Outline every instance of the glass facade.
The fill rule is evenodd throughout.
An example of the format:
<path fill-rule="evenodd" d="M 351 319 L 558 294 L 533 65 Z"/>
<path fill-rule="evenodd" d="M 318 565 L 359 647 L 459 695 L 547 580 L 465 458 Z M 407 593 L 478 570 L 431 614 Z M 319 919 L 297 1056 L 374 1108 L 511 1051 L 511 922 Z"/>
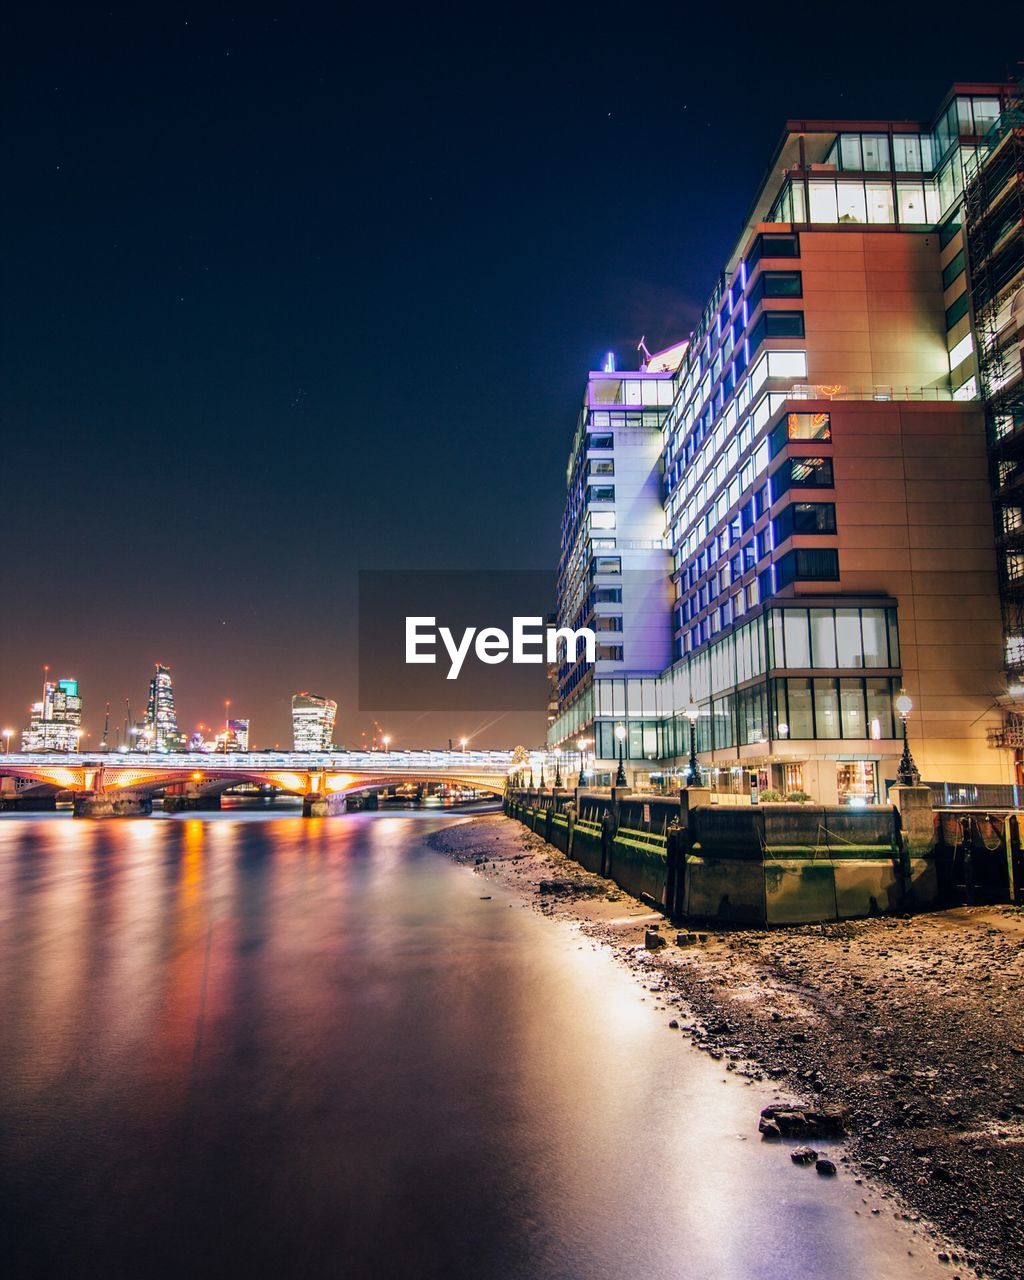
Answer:
<path fill-rule="evenodd" d="M 618 753 L 615 725 L 625 725 L 624 756 L 631 760 L 660 759 L 685 761 L 690 745 L 686 707 L 692 702 L 698 708 L 697 743 L 699 752 L 792 740 L 891 740 L 898 736 L 892 705 L 900 685 L 897 611 L 893 606 L 845 605 L 828 606 L 772 606 L 692 658 L 678 663 L 659 677 L 598 677 L 576 720 L 558 726 L 553 741 L 561 741 L 577 733 L 592 734 L 594 751 L 599 759 L 614 759 Z"/>

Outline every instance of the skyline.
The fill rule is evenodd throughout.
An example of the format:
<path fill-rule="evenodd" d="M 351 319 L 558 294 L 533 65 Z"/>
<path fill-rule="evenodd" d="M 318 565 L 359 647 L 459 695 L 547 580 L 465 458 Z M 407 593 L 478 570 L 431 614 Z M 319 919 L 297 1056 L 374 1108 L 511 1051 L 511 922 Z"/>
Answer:
<path fill-rule="evenodd" d="M 53 33 L 24 16 L 9 82 L 8 167 L 17 196 L 1 215 L 18 254 L 10 265 L 0 418 L 5 424 L 4 508 L 9 600 L 0 637 L 0 722 L 19 726 L 36 693 L 39 654 L 79 677 L 91 708 L 142 698 L 147 667 L 158 659 L 175 669 L 183 725 L 209 719 L 209 707 L 244 704 L 261 740 L 287 741 L 291 692 L 317 687 L 337 699 L 343 735 L 358 741 L 374 716 L 356 711 L 354 577 L 359 567 L 548 568 L 556 561 L 564 466 L 584 378 L 610 348 L 630 368 L 642 335 L 652 350 L 686 336 L 727 252 L 787 117 L 913 115 L 957 79 L 1001 79 L 1009 69 L 1001 48 L 948 49 L 942 35 L 895 16 L 868 82 L 850 45 L 801 80 L 768 76 L 756 95 L 730 95 L 711 41 L 672 19 L 638 65 L 624 71 L 601 26 L 550 25 L 541 43 L 514 29 L 481 49 L 475 29 L 439 21 L 392 36 L 322 18 L 175 18 L 127 26 L 110 17 L 73 15 Z M 387 717 L 397 740 L 429 742 L 467 733 L 484 744 L 542 740 L 545 712 Z M 63 476 L 59 520 L 39 510 L 50 473 Z M 913 34 L 917 54 L 908 72 L 901 36 Z M 785 43 L 766 41 L 764 56 L 778 58 Z M 39 478 L 14 488 L 13 474 Z"/>

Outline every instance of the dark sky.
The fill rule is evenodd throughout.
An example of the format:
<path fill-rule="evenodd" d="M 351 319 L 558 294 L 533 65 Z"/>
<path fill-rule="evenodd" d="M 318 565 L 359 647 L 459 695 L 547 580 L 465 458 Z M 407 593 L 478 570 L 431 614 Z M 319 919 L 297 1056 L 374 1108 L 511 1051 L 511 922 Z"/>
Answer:
<path fill-rule="evenodd" d="M 31 10 L 6 21 L 1 58 L 4 266 L 0 296 L 0 514 L 4 548 L 0 627 L 0 721 L 20 729 L 46 663 L 81 680 L 91 742 L 98 740 L 105 700 L 139 711 L 154 660 L 172 665 L 183 728 L 221 716 L 224 698 L 250 717 L 259 746 L 288 741 L 290 693 L 308 687 L 339 699 L 338 742 L 356 743 L 373 718 L 356 710 L 354 586 L 358 568 L 549 568 L 555 561 L 565 462 L 586 373 L 609 347 L 630 363 L 642 333 L 652 349 L 686 335 L 733 241 L 786 117 L 927 117 L 952 80 L 1002 78 L 1014 65 L 1002 28 L 952 26 L 895 7 L 803 33 L 796 11 L 743 16 L 724 8 L 720 29 L 694 30 L 687 6 L 575 10 L 575 17 L 516 7 L 350 13 L 298 4 L 233 13 L 207 5 Z M 468 732 L 479 746 L 543 737 L 540 711 L 523 716 L 388 716 L 395 745 L 437 744 Z"/>

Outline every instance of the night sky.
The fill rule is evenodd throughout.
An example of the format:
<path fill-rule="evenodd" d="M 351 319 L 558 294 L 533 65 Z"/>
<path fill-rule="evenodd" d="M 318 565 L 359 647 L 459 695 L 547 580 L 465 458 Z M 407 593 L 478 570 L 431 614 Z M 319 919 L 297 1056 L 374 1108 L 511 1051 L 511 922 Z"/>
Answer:
<path fill-rule="evenodd" d="M 565 463 L 586 373 L 611 348 L 630 366 L 641 334 L 653 350 L 687 334 L 735 238 L 786 117 L 926 118 L 953 80 L 999 79 L 1015 68 L 1001 28 L 945 24 L 922 10 L 850 17 L 841 35 L 784 10 L 698 33 L 680 4 L 642 12 L 593 6 L 563 20 L 522 8 L 351 17 L 299 5 L 247 12 L 170 7 L 52 9 L 7 19 L 2 51 L 3 271 L 0 292 L 0 516 L 4 545 L 0 627 L 0 721 L 20 730 L 48 662 L 53 675 L 79 676 L 91 745 L 98 741 L 106 699 L 119 723 L 126 695 L 139 716 L 154 661 L 171 664 L 183 729 L 231 713 L 250 716 L 256 745 L 290 742 L 289 695 L 308 688 L 339 699 L 337 741 L 356 745 L 374 718 L 356 710 L 354 587 L 358 568 L 551 568 L 556 558 Z M 543 708 L 515 715 L 388 715 L 395 746 L 436 745 L 468 733 L 480 747 L 543 738 Z"/>

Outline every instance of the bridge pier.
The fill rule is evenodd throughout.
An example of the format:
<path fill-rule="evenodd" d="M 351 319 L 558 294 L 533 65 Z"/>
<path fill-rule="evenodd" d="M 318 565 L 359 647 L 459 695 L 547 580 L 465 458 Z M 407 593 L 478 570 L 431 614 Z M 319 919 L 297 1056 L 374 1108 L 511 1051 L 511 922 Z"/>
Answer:
<path fill-rule="evenodd" d="M 73 817 L 105 818 L 147 816 L 153 812 L 153 796 L 127 791 L 116 792 L 74 792 L 73 797 Z"/>
<path fill-rule="evenodd" d="M 166 792 L 163 797 L 162 804 L 164 812 L 217 811 L 221 809 L 222 798 L 220 793 L 204 793 L 196 789 L 179 792 Z"/>
<path fill-rule="evenodd" d="M 346 796 L 342 793 L 330 793 L 322 794 L 315 792 L 309 792 L 303 798 L 303 817 L 322 817 L 335 816 L 344 812 L 346 808 Z"/>

